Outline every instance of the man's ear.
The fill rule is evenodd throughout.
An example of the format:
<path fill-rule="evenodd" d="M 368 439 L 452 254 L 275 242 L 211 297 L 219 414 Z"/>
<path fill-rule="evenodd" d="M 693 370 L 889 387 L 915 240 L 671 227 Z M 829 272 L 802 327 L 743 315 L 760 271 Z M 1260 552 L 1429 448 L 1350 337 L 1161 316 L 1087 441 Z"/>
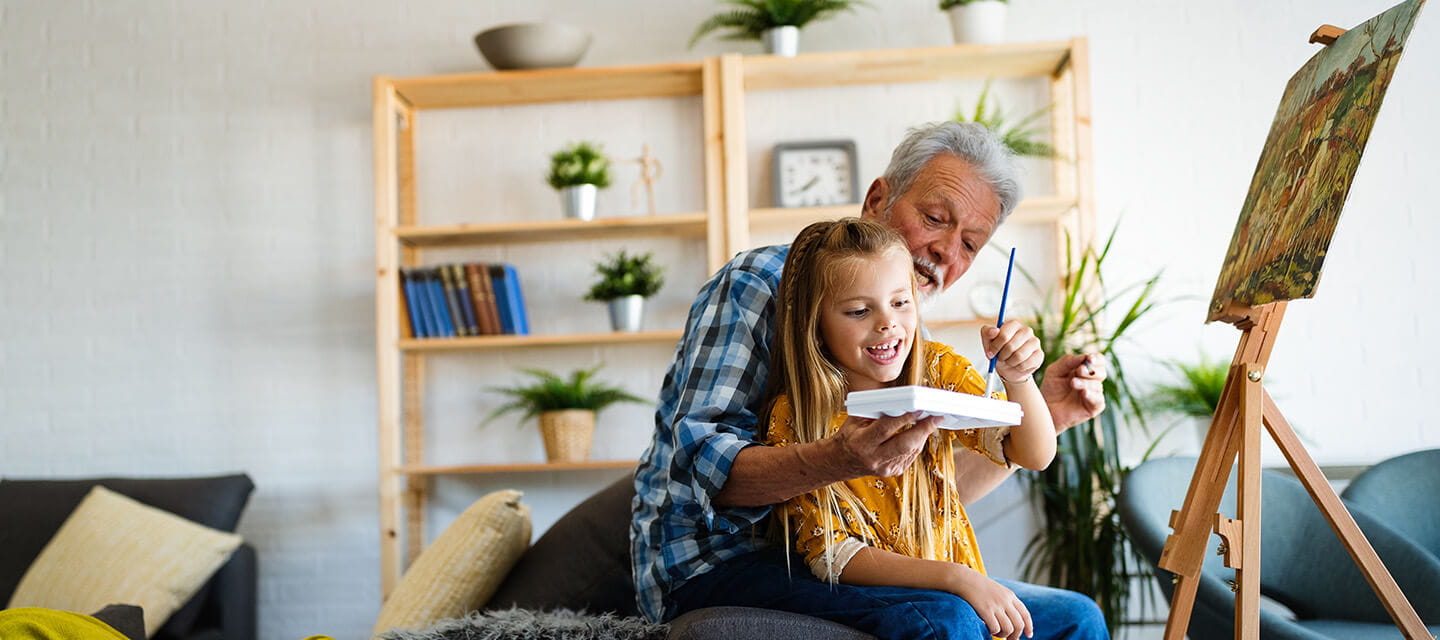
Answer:
<path fill-rule="evenodd" d="M 890 187 L 884 178 L 876 178 L 870 185 L 864 200 L 861 213 L 862 218 L 873 220 L 879 220 L 883 211 Z"/>

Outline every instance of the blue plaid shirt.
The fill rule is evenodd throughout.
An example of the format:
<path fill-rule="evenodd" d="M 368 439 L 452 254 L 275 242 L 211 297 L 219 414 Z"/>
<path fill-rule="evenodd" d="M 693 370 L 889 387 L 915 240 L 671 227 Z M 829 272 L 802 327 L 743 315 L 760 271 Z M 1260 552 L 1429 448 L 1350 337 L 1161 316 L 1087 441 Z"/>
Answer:
<path fill-rule="evenodd" d="M 633 572 L 639 610 L 652 621 L 669 620 L 674 614 L 666 596 L 686 581 L 764 544 L 761 537 L 746 530 L 769 514 L 770 507 L 734 508 L 715 505 L 712 500 L 724 485 L 738 451 L 757 442 L 758 415 L 767 383 L 774 318 L 774 299 L 789 246 L 771 246 L 740 253 L 705 284 L 689 312 L 686 329 L 660 391 L 655 437 L 636 470 L 631 535 Z"/>

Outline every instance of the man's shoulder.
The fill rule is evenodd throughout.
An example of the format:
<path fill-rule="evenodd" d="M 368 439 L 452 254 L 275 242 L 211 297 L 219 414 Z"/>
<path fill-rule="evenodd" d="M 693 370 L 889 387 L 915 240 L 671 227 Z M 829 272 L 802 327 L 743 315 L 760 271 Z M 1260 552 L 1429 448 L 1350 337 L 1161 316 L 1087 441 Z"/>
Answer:
<path fill-rule="evenodd" d="M 778 281 L 786 259 L 788 255 L 789 245 L 771 245 L 740 252 L 722 268 L 720 272 L 742 272 L 756 275 L 768 280 Z"/>

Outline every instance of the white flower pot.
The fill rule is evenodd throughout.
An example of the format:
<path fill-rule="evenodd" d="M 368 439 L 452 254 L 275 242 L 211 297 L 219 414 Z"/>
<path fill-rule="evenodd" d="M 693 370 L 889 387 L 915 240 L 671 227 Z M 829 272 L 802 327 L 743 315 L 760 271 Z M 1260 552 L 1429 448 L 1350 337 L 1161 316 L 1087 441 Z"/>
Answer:
<path fill-rule="evenodd" d="M 765 48 L 767 53 L 780 56 L 789 57 L 795 56 L 798 51 L 799 28 L 794 26 L 781 26 L 764 31 L 762 35 Z"/>
<path fill-rule="evenodd" d="M 582 184 L 562 188 L 560 192 L 566 218 L 578 219 L 588 221 L 594 218 L 596 207 L 596 201 L 598 190 L 595 184 Z"/>
<path fill-rule="evenodd" d="M 948 9 L 955 44 L 996 44 L 1004 41 L 1007 3 L 996 0 L 977 0 L 966 4 L 957 5 Z"/>
<path fill-rule="evenodd" d="M 632 295 L 610 300 L 608 304 L 612 330 L 620 332 L 641 332 L 643 321 L 643 314 L 645 298 L 639 295 Z"/>

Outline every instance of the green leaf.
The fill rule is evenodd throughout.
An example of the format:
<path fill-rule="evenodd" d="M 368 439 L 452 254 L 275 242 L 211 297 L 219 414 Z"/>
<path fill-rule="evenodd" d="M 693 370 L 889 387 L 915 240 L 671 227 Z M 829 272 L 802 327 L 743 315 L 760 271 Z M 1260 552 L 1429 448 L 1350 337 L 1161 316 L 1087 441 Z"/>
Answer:
<path fill-rule="evenodd" d="M 592 287 L 584 298 L 589 301 L 607 301 L 631 295 L 654 296 L 664 284 L 663 268 L 653 262 L 653 253 L 646 253 L 642 255 L 630 256 L 623 251 L 611 256 L 606 261 L 595 264 L 595 272 L 601 278 Z"/>
<path fill-rule="evenodd" d="M 995 105 L 992 111 L 990 93 L 991 81 L 987 80 L 977 100 L 972 114 L 967 117 L 964 111 L 957 109 L 954 120 L 979 124 L 995 132 L 1000 138 L 1001 142 L 1017 156 L 1023 156 L 1049 158 L 1058 158 L 1059 154 L 1053 146 L 1048 143 L 1034 139 L 1045 130 L 1038 126 L 1032 126 L 1039 118 L 1050 110 L 1050 104 L 1025 116 L 1013 124 L 1008 124 L 1000 105 Z"/>
<path fill-rule="evenodd" d="M 610 185 L 610 160 L 603 154 L 599 145 L 586 142 L 578 142 L 552 154 L 551 159 L 551 170 L 547 180 L 552 187 L 558 190 L 566 187 L 584 184 L 592 184 L 604 189 Z"/>

